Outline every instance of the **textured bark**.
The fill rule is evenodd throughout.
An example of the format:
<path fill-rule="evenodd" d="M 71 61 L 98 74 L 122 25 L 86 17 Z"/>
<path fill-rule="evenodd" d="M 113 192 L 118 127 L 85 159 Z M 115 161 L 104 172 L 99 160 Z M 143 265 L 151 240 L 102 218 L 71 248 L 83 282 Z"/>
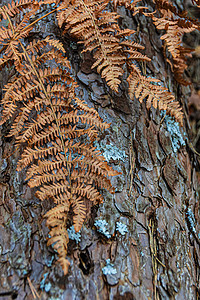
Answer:
<path fill-rule="evenodd" d="M 42 216 L 51 205 L 47 202 L 41 203 L 34 195 L 35 191 L 30 189 L 24 179 L 26 173 L 16 173 L 16 165 L 20 155 L 20 149 L 15 149 L 14 140 L 6 137 L 10 128 L 1 127 L 0 152 L 1 157 L 0 164 L 0 280 L 0 299 L 37 299 L 34 288 L 42 299 L 82 300 L 125 299 L 198 299 L 200 251 L 199 226 L 199 202 L 197 192 L 197 180 L 194 165 L 194 155 L 186 146 L 186 127 L 181 128 L 171 119 L 152 109 L 148 112 L 137 100 L 130 101 L 127 94 L 127 84 L 123 81 L 118 94 L 112 93 L 97 73 L 91 69 L 92 59 L 90 55 L 80 55 L 81 50 L 77 44 L 68 37 L 61 36 L 60 31 L 55 25 L 53 15 L 37 24 L 35 35 L 45 36 L 50 34 L 62 40 L 73 68 L 74 75 L 78 83 L 77 94 L 90 105 L 95 107 L 103 119 L 111 125 L 109 130 L 101 134 L 97 146 L 112 166 L 123 174 L 111 179 L 116 191 L 114 197 L 105 192 L 105 202 L 98 207 L 93 207 L 91 214 L 84 224 L 81 233 L 81 241 L 77 244 L 71 240 L 69 246 L 69 260 L 71 264 L 68 275 L 64 276 L 61 267 L 56 263 L 55 252 L 46 246 L 47 229 Z M 174 81 L 169 65 L 165 62 L 159 34 L 155 29 L 150 19 L 138 15 L 133 19 L 130 13 L 123 8 L 119 10 L 122 26 L 139 30 L 138 41 L 146 47 L 145 53 L 152 59 L 151 63 L 142 66 L 144 72 L 163 81 L 166 85 L 184 105 L 190 93 L 190 88 L 180 86 Z M 94 221 L 100 219 L 108 222 L 109 239 L 94 226 Z M 123 235 L 115 229 L 117 221 L 127 225 L 128 232 Z M 1 89 L 8 79 L 11 69 L 1 75 Z M 113 274 L 103 274 L 103 269 L 108 263 L 109 258 Z"/>

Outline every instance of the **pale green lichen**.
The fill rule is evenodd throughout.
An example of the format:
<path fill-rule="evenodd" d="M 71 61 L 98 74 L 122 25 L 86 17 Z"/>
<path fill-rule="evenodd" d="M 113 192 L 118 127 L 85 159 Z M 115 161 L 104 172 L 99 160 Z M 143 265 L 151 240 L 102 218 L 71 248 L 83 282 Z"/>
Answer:
<path fill-rule="evenodd" d="M 48 274 L 49 273 L 45 273 L 44 275 L 43 273 L 43 278 L 40 282 L 40 289 L 44 290 L 45 288 L 45 282 L 47 278 Z"/>
<path fill-rule="evenodd" d="M 111 236 L 111 235 L 108 230 L 108 223 L 104 220 L 96 220 L 94 224 L 97 228 L 97 232 L 98 231 L 104 235 L 108 238 L 112 237 Z"/>
<path fill-rule="evenodd" d="M 48 274 L 49 273 L 45 273 L 43 276 L 43 278 L 40 283 L 40 289 L 45 290 L 46 293 L 47 291 L 47 293 L 51 290 L 52 284 L 49 282 L 46 283 L 45 281 L 46 281 Z"/>
<path fill-rule="evenodd" d="M 101 151 L 103 155 L 108 162 L 111 160 L 109 159 L 117 160 L 121 160 L 123 161 L 126 157 L 127 156 L 124 150 L 122 150 L 117 147 L 113 144 L 112 143 L 108 144 L 106 144 L 102 141 L 101 140 L 98 144 L 95 140 L 94 146 L 95 146 L 97 150 Z"/>
<path fill-rule="evenodd" d="M 47 266 L 50 267 L 52 266 L 54 258 L 54 256 L 52 256 L 52 257 L 45 260 Z"/>
<path fill-rule="evenodd" d="M 78 245 L 79 240 L 80 242 L 81 236 L 80 232 L 76 232 L 73 225 L 71 227 L 67 229 L 69 237 L 69 239 L 74 240 L 75 240 Z"/>
<path fill-rule="evenodd" d="M 46 283 L 44 288 L 46 292 L 49 292 L 51 289 L 51 283 L 49 281 L 47 284 Z"/>
<path fill-rule="evenodd" d="M 116 231 L 118 231 L 121 235 L 125 235 L 128 231 L 127 225 L 124 224 L 120 222 L 118 222 L 116 223 L 117 227 L 116 225 Z"/>
<path fill-rule="evenodd" d="M 113 275 L 117 274 L 117 271 L 115 267 L 114 269 L 114 265 L 110 263 L 110 259 L 107 259 L 106 262 L 106 266 L 102 268 L 102 271 L 104 275 Z"/>
<path fill-rule="evenodd" d="M 165 117 L 165 121 L 167 129 L 167 130 L 171 135 L 172 147 L 174 152 L 177 152 L 178 150 L 181 146 L 185 146 L 186 144 L 185 139 L 186 141 L 186 139 L 185 135 L 184 137 L 180 130 L 180 124 L 177 122 L 171 117 L 167 115 Z"/>
<path fill-rule="evenodd" d="M 195 217 L 191 209 L 192 208 L 188 208 L 188 211 L 187 209 L 186 213 L 190 227 L 190 228 L 192 231 L 192 232 L 196 233 L 195 223 L 196 223 L 195 221 Z"/>

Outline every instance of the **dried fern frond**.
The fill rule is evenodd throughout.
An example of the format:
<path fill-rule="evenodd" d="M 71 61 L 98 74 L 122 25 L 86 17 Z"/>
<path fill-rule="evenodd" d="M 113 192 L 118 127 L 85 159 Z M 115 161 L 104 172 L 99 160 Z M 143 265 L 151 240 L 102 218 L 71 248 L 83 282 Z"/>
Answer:
<path fill-rule="evenodd" d="M 11 117 L 15 118 L 8 136 L 15 136 L 17 145 L 25 145 L 16 170 L 27 168 L 27 178 L 29 186 L 38 188 L 36 195 L 41 201 L 52 198 L 56 206 L 45 215 L 50 232 L 50 238 L 47 245 L 52 245 L 57 252 L 64 274 L 68 269 L 69 263 L 66 258 L 68 238 L 67 227 L 67 213 L 70 208 L 74 213 L 73 221 L 75 230 L 80 230 L 86 215 L 86 209 L 85 202 L 90 201 L 97 203 L 103 202 L 103 198 L 99 190 L 104 188 L 113 193 L 112 185 L 106 176 L 113 176 L 120 173 L 114 171 L 107 164 L 104 157 L 93 147 L 93 142 L 97 137 L 98 129 L 102 130 L 108 128 L 108 124 L 103 123 L 95 109 L 89 107 L 75 95 L 76 84 L 69 72 L 70 63 L 64 57 L 61 52 L 64 48 L 60 42 L 47 38 L 42 41 L 34 41 L 25 48 L 21 42 L 15 49 L 22 58 L 21 69 L 5 87 L 2 101 L 3 109 L 1 124 L 5 123 Z M 56 67 L 45 69 L 43 64 L 51 59 L 57 63 Z M 42 46 L 43 48 L 42 54 L 39 54 Z M 44 48 L 48 45 L 48 51 Z M 79 127 L 81 123 L 83 128 Z"/>
<path fill-rule="evenodd" d="M 117 20 L 119 16 L 113 12 L 104 11 L 109 1 L 102 0 L 97 2 L 92 0 L 82 1 L 84 0 L 78 0 L 73 2 L 73 6 L 70 6 L 62 12 L 58 12 L 58 20 L 60 27 L 64 21 L 65 23 L 65 30 L 70 32 L 74 36 L 80 40 L 83 40 L 84 47 L 84 51 L 93 51 L 95 60 L 96 60 L 92 67 L 93 68 L 97 67 L 97 72 L 100 73 L 110 87 L 117 92 L 120 81 L 119 77 L 124 73 L 122 67 L 124 63 L 125 57 L 120 51 L 119 39 L 113 34 L 116 30 Z M 68 0 L 63 2 L 67 7 Z"/>
<path fill-rule="evenodd" d="M 0 38 L 3 47 L 0 49 L 1 53 L 4 49 L 4 54 L 2 59 L 0 59 L 0 70 L 6 65 L 12 65 L 14 62 L 17 71 L 21 72 L 22 66 L 21 62 L 24 54 L 20 52 L 20 40 L 26 38 L 34 27 L 27 25 L 31 16 L 35 14 L 35 13 L 39 8 L 39 4 L 37 1 L 22 0 L 14 2 L 13 0 L 11 5 L 1 7 L 0 12 L 5 20 L 9 23 L 7 28 L 2 27 L 0 31 Z M 21 21 L 14 26 L 12 23 L 12 18 L 17 14 L 24 9 L 28 10 Z"/>
<path fill-rule="evenodd" d="M 143 60 L 141 61 L 150 60 L 146 56 L 137 51 L 141 46 L 127 39 L 127 37 L 135 32 L 135 31 L 129 29 L 121 30 L 118 25 L 117 21 L 120 16 L 115 12 L 110 12 L 107 8 L 108 1 L 103 0 L 99 1 L 89 0 L 77 0 L 70 2 L 66 0 L 60 5 L 57 17 L 60 28 L 65 23 L 65 31 L 67 31 L 79 40 L 84 46 L 83 52 L 89 51 L 93 53 L 95 61 L 92 66 L 92 68 L 97 68 L 97 72 L 105 79 L 109 87 L 116 92 L 118 91 L 118 87 L 121 81 L 120 78 L 124 72 L 124 66 L 126 63 L 127 59 L 134 61 Z M 132 3 L 133 7 L 137 3 Z"/>
<path fill-rule="evenodd" d="M 80 231 L 80 230 L 82 227 L 84 221 L 86 217 L 86 208 L 85 204 L 83 200 L 83 197 L 79 197 L 79 199 L 75 199 L 75 201 L 73 203 L 73 211 L 75 215 L 73 216 L 74 228 L 76 232 Z"/>
<path fill-rule="evenodd" d="M 167 89 L 160 85 L 162 83 L 158 80 L 153 78 L 148 78 L 138 73 L 133 70 L 128 79 L 129 85 L 129 95 L 132 100 L 135 97 L 137 97 L 141 104 L 143 100 L 146 99 L 146 106 L 148 110 L 152 104 L 154 108 L 158 108 L 162 110 L 166 110 L 166 112 L 172 116 L 174 116 L 177 121 L 183 126 L 183 114 L 179 104 L 179 102 L 175 101 L 174 97 Z"/>
<path fill-rule="evenodd" d="M 40 3 L 40 5 L 47 4 L 54 4 L 58 5 L 59 4 L 61 0 L 41 0 Z"/>
<path fill-rule="evenodd" d="M 144 11 L 142 10 L 146 9 L 144 10 L 148 9 L 148 7 L 142 6 L 136 6 L 141 3 L 141 0 L 113 0 L 114 6 L 115 8 L 115 10 L 118 5 L 120 6 L 124 6 L 131 11 L 132 11 L 132 15 L 134 16 L 139 13 Z"/>
<path fill-rule="evenodd" d="M 173 67 L 172 71 L 174 72 L 175 79 L 180 83 L 186 85 L 190 83 L 183 78 L 183 74 L 187 66 L 186 62 L 187 58 L 191 56 L 191 52 L 193 52 L 193 49 L 185 49 L 182 45 L 182 38 L 185 33 L 189 33 L 195 30 L 200 28 L 197 23 L 197 22 L 192 20 L 188 18 L 186 12 L 182 12 L 178 11 L 176 7 L 171 3 L 166 0 L 153 0 L 156 4 L 157 11 L 160 13 L 161 17 L 156 17 L 154 13 L 144 13 L 145 16 L 151 16 L 152 19 L 157 29 L 161 30 L 165 30 L 167 32 L 161 36 L 161 40 L 164 40 L 168 50 L 172 56 Z"/>
<path fill-rule="evenodd" d="M 56 206 L 46 213 L 45 217 L 47 220 L 46 225 L 51 229 L 49 233 L 50 237 L 48 240 L 47 245 L 48 246 L 52 245 L 57 252 L 59 258 L 58 261 L 60 264 L 62 268 L 65 275 L 68 273 L 68 269 L 70 264 L 68 260 L 66 259 L 67 253 L 67 245 L 69 241 L 68 233 L 66 229 L 67 213 L 68 215 L 69 207 L 70 207 L 69 203 L 65 198 L 65 202 Z"/>
<path fill-rule="evenodd" d="M 18 14 L 25 9 L 38 9 L 39 5 L 39 2 L 35 0 L 15 0 L 17 1 L 12 1 L 12 3 L 7 6 L 5 5 L 1 7 L 0 8 L 0 15 L 3 19 L 7 20 L 9 15 L 10 18 L 12 18 L 17 14 Z"/>
<path fill-rule="evenodd" d="M 61 26 L 65 23 L 65 31 L 67 31 L 83 43 L 84 47 L 83 52 L 88 51 L 92 52 L 95 59 L 95 61 L 92 67 L 96 67 L 98 72 L 105 79 L 107 83 L 113 90 L 117 92 L 118 88 L 125 64 L 133 71 L 129 79 L 129 83 L 134 81 L 141 88 L 146 91 L 150 89 L 150 83 L 148 79 L 146 79 L 146 83 L 148 83 L 148 88 L 145 89 L 145 77 L 139 76 L 140 70 L 137 64 L 134 63 L 137 61 L 149 61 L 151 60 L 139 51 L 144 49 L 144 47 L 126 38 L 135 32 L 129 29 L 121 30 L 117 24 L 118 14 L 111 12 L 107 10 L 107 5 L 109 1 L 102 0 L 98 2 L 91 0 L 75 0 L 71 2 L 65 0 L 60 6 L 60 11 L 57 16 L 59 25 Z M 161 109 L 166 109 L 173 115 L 176 115 L 176 119 L 182 121 L 182 115 L 179 111 L 179 104 L 178 106 L 178 113 L 175 114 L 175 107 L 171 104 L 173 96 L 163 88 L 165 92 L 165 95 L 171 95 L 171 101 L 164 101 L 163 96 L 160 100 L 161 94 L 158 89 L 153 88 L 150 94 L 155 108 L 157 104 L 159 98 L 160 99 L 158 107 Z M 141 10 L 142 10 L 146 7 L 137 6 L 140 1 L 136 0 L 137 1 L 114 1 L 114 5 L 124 5 L 135 14 Z M 174 70 L 176 71 L 177 77 L 181 77 L 182 73 L 180 73 L 181 67 L 178 71 L 175 65 Z M 130 95 L 131 93 L 131 88 L 132 84 L 130 84 Z M 181 60 L 182 66 L 186 67 Z M 149 14 L 153 17 L 154 17 L 154 14 Z M 159 92 L 159 96 L 155 93 Z M 177 47 L 180 51 L 180 46 Z M 141 101 L 142 97 L 139 98 Z"/>

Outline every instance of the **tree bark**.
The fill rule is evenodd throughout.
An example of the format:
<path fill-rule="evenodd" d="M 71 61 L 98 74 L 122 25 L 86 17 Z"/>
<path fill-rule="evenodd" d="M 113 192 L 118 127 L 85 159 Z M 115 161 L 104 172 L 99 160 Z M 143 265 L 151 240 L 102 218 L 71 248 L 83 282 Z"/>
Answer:
<path fill-rule="evenodd" d="M 51 15 L 36 26 L 35 34 L 44 37 L 49 34 L 60 39 L 65 47 L 73 68 L 74 76 L 78 82 L 77 95 L 91 106 L 95 107 L 104 121 L 111 123 L 110 129 L 104 133 L 101 133 L 96 147 L 101 151 L 111 165 L 123 174 L 111 178 L 115 189 L 114 197 L 104 192 L 104 204 L 93 207 L 81 231 L 81 238 L 79 244 L 70 239 L 68 255 L 70 265 L 69 272 L 65 277 L 61 268 L 56 262 L 56 253 L 45 245 L 48 232 L 42 217 L 49 207 L 49 203 L 42 203 L 34 196 L 35 191 L 30 189 L 24 179 L 26 174 L 16 172 L 16 166 L 21 151 L 15 147 L 13 139 L 7 137 L 10 128 L 3 126 L 1 130 L 0 167 L 1 172 L 0 181 L 0 299 L 30 299 L 92 300 L 153 299 L 198 299 L 199 283 L 200 244 L 199 231 L 199 204 L 196 173 L 194 166 L 196 158 L 186 142 L 187 134 L 187 121 L 182 128 L 171 118 L 153 109 L 147 112 L 145 104 L 140 105 L 137 99 L 130 101 L 125 80 L 123 80 L 118 94 L 111 92 L 102 79 L 91 67 L 93 58 L 89 54 L 81 55 L 81 47 L 69 37 L 63 36 L 54 22 L 55 18 Z M 156 31 L 151 19 L 140 16 L 133 17 L 126 9 L 119 8 L 121 25 L 138 31 L 137 41 L 145 46 L 145 54 L 151 58 L 152 62 L 142 66 L 143 72 L 161 80 L 184 106 L 190 94 L 190 88 L 181 86 L 176 83 L 164 57 L 160 33 Z M 95 220 L 105 220 L 107 224 L 107 231 L 111 237 L 107 238 L 99 226 L 94 226 Z M 1 89 L 11 75 L 9 68 L 6 74 L 1 74 Z M 124 224 L 127 232 L 117 228 L 118 221 Z M 1 1 L 3 5 L 7 1 Z"/>

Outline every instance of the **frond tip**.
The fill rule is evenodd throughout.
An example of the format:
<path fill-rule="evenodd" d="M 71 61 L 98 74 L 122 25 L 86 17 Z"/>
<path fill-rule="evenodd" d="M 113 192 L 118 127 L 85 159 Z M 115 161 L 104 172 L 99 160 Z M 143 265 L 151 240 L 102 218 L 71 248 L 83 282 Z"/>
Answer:
<path fill-rule="evenodd" d="M 58 261 L 61 265 L 62 268 L 65 275 L 68 273 L 68 269 L 70 264 L 68 260 L 66 259 L 67 251 L 67 245 L 69 241 L 68 233 L 66 227 L 67 214 L 69 209 L 69 204 L 60 204 L 53 208 L 49 211 L 46 213 L 45 218 L 47 218 L 47 225 L 50 229 L 49 236 L 51 237 L 48 239 L 47 246 L 53 245 L 53 247 L 57 252 L 59 258 Z"/>
<path fill-rule="evenodd" d="M 162 86 L 160 81 L 156 79 L 143 76 L 139 73 L 133 71 L 130 75 L 128 79 L 129 85 L 129 95 L 132 100 L 135 96 L 142 104 L 142 100 L 146 99 L 146 106 L 149 110 L 152 104 L 155 109 L 160 108 L 158 109 L 166 110 L 168 114 L 175 117 L 176 120 L 183 126 L 183 113 L 179 104 L 175 99 L 175 98 L 167 89 Z"/>

